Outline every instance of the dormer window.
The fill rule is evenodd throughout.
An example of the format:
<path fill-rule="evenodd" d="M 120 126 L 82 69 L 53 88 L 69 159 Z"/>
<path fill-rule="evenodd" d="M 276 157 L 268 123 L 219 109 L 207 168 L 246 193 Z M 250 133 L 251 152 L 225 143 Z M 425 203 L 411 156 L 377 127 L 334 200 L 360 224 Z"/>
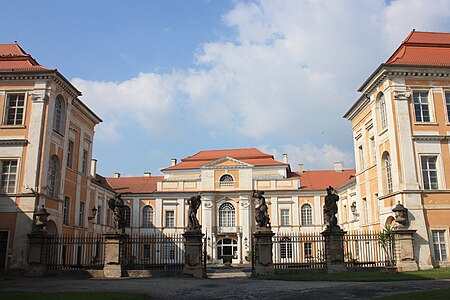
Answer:
<path fill-rule="evenodd" d="M 219 180 L 219 186 L 222 187 L 234 187 L 234 178 L 229 174 L 225 174 L 221 176 Z"/>

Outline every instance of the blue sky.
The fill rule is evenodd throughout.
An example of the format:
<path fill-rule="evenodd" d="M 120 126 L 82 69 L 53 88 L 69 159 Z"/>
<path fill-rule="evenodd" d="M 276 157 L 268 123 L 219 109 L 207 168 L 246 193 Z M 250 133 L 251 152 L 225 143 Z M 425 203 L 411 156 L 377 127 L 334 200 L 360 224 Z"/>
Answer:
<path fill-rule="evenodd" d="M 105 121 L 96 128 L 94 156 L 99 161 L 98 172 L 108 177 L 117 171 L 125 175 L 141 175 L 146 170 L 158 175 L 160 169 L 169 166 L 171 157 L 180 159 L 205 149 L 219 149 L 256 147 L 281 159 L 282 153 L 288 153 L 291 165 L 295 171 L 297 163 L 303 163 L 306 170 L 332 168 L 333 161 L 343 161 L 346 168 L 354 167 L 353 144 L 350 123 L 341 117 L 358 97 L 356 90 L 378 65 L 387 59 L 412 29 L 427 31 L 450 31 L 450 1 L 405 0 L 329 1 L 298 0 L 236 1 L 164 0 L 154 1 L 8 1 L 2 4 L 2 28 L 0 35 L 1 43 L 17 42 L 44 66 L 56 68 L 83 92 L 82 99 Z"/>

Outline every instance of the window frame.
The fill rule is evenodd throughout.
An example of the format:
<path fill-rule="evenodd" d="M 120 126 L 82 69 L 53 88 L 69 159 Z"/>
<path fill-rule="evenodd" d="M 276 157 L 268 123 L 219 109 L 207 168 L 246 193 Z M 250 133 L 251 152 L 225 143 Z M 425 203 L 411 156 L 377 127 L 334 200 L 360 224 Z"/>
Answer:
<path fill-rule="evenodd" d="M 85 207 L 85 202 L 81 201 L 80 200 L 79 211 L 78 226 L 80 227 L 84 227 L 85 223 L 85 211 L 86 205 Z"/>
<path fill-rule="evenodd" d="M 422 188 L 425 190 L 438 190 L 441 185 L 439 178 L 439 155 L 437 154 L 421 154 L 419 155 L 420 165 L 420 171 L 422 182 Z M 433 182 L 431 182 L 430 169 L 426 169 L 426 171 L 424 170 L 423 165 L 423 159 L 426 158 L 435 158 L 435 170 L 431 170 L 436 172 L 436 178 L 435 187 L 432 187 Z M 424 175 L 427 170 L 428 174 L 428 183 L 429 185 L 427 189 L 425 179 Z M 429 162 L 426 163 L 429 165 Z"/>
<path fill-rule="evenodd" d="M 219 187 L 234 187 L 235 181 L 234 177 L 230 174 L 228 173 L 224 173 L 226 174 L 222 174 L 219 179 Z"/>
<path fill-rule="evenodd" d="M 124 227 L 131 227 L 132 223 L 132 211 L 130 206 L 126 205 L 125 204 L 122 210 L 122 215 L 124 222 Z"/>
<path fill-rule="evenodd" d="M 313 211 L 312 207 L 309 203 L 305 203 L 301 206 L 300 210 L 301 214 L 301 225 L 304 226 L 308 226 L 313 225 Z"/>
<path fill-rule="evenodd" d="M 229 202 L 225 202 L 220 205 L 218 210 L 219 218 L 218 217 L 219 223 L 219 227 L 223 227 L 227 228 L 236 226 L 236 209 L 234 205 Z"/>
<path fill-rule="evenodd" d="M 71 169 L 73 169 L 73 163 L 74 151 L 75 145 L 73 141 L 69 139 L 68 143 L 67 154 L 67 161 L 66 166 Z M 72 144 L 72 148 L 71 146 Z"/>
<path fill-rule="evenodd" d="M 148 228 L 153 227 L 154 227 L 154 210 L 152 206 L 150 205 L 145 205 L 142 209 L 142 227 Z M 147 210 L 149 211 L 146 215 Z"/>
<path fill-rule="evenodd" d="M 449 261 L 448 248 L 448 234 L 447 229 L 441 228 L 433 228 L 431 229 L 430 230 L 430 243 L 432 246 L 432 251 L 434 260 L 438 263 L 445 262 Z M 443 243 L 440 240 L 440 236 L 438 243 L 436 243 L 434 237 L 434 233 L 442 233 L 442 238 L 444 239 Z M 444 250 L 445 259 L 443 259 L 442 250 Z M 439 249 L 436 248 L 436 245 L 439 245 Z M 437 257 L 437 256 L 437 251 L 439 255 L 439 257 Z M 443 244 L 443 248 L 442 247 Z"/>
<path fill-rule="evenodd" d="M 379 127 L 381 132 L 382 132 L 388 129 L 387 113 L 386 98 L 385 94 L 382 92 L 380 92 L 377 96 L 378 105 L 379 109 L 379 115 L 380 125 Z"/>
<path fill-rule="evenodd" d="M 175 211 L 173 210 L 165 210 L 164 217 L 164 222 L 165 228 L 175 228 Z M 171 214 L 170 218 L 169 219 L 169 214 Z M 169 222 L 170 220 L 170 224 Z"/>
<path fill-rule="evenodd" d="M 433 121 L 432 104 L 433 103 L 432 98 L 432 92 L 429 90 L 414 90 L 412 94 L 412 103 L 414 115 L 414 123 L 425 124 L 434 122 Z M 428 110 L 428 121 L 424 120 L 423 107 L 424 103 L 421 101 L 417 103 L 416 104 L 416 99 L 415 95 L 419 93 L 420 99 L 422 99 L 421 94 L 425 94 L 426 93 L 427 95 L 427 103 L 426 103 Z M 420 117 L 419 119 L 416 113 L 416 106 L 417 104 L 420 108 Z"/>
<path fill-rule="evenodd" d="M 393 186 L 392 165 L 392 161 L 390 157 L 390 153 L 388 151 L 384 151 L 382 155 L 382 161 L 383 181 L 384 179 L 383 185 L 384 193 L 387 194 L 393 193 Z"/>
<path fill-rule="evenodd" d="M 444 100 L 446 108 L 447 116 L 447 123 L 450 123 L 450 92 L 449 90 L 445 90 L 447 91 L 444 91 Z"/>
<path fill-rule="evenodd" d="M 49 162 L 47 180 L 47 191 L 48 196 L 54 198 L 58 198 L 59 194 L 60 185 L 61 179 L 61 165 L 59 159 L 59 157 L 55 154 L 53 154 L 50 158 Z M 52 172 L 51 174 L 52 161 L 53 162 L 55 162 L 55 172 L 54 177 L 52 182 L 51 180 Z M 53 181 L 53 185 L 52 187 L 52 183 Z"/>
<path fill-rule="evenodd" d="M 89 151 L 87 149 L 83 148 L 82 155 L 81 173 L 87 176 L 88 172 L 88 165 Z"/>
<path fill-rule="evenodd" d="M 19 181 L 19 159 L 17 158 L 1 158 L 0 161 L 0 194 L 13 194 L 17 192 L 17 185 Z M 12 162 L 15 161 L 15 167 L 14 182 L 12 185 L 13 192 L 9 191 L 10 186 L 11 188 L 10 181 L 10 177 L 12 174 L 10 171 L 6 173 L 3 172 L 4 162 Z M 7 189 L 2 189 L 4 188 L 2 184 L 3 180 L 4 174 L 8 174 L 7 185 Z M 11 166 L 8 167 L 11 168 Z"/>
<path fill-rule="evenodd" d="M 286 208 L 281 208 L 280 211 L 280 226 L 289 226 L 291 225 L 290 214 L 290 209 Z M 286 213 L 287 211 L 287 215 L 282 213 Z"/>
<path fill-rule="evenodd" d="M 66 113 L 66 105 L 64 97 L 60 94 L 55 98 L 53 117 L 53 131 L 61 135 L 62 136 L 64 136 L 65 131 Z M 59 113 L 58 115 L 58 107 L 57 108 L 58 103 L 60 104 Z M 58 117 L 59 115 L 59 125 L 58 122 Z"/>
<path fill-rule="evenodd" d="M 69 225 L 70 209 L 70 203 L 71 199 L 69 196 L 65 196 L 64 198 L 63 209 L 63 225 Z"/>
<path fill-rule="evenodd" d="M 4 99 L 4 108 L 3 115 L 2 126 L 15 127 L 20 126 L 24 126 L 25 124 L 26 111 L 27 105 L 28 93 L 23 91 L 10 91 L 5 94 Z M 8 117 L 10 105 L 9 106 L 10 95 L 22 95 L 24 96 L 24 100 L 22 110 L 22 119 L 20 123 L 21 124 L 8 124 Z"/>

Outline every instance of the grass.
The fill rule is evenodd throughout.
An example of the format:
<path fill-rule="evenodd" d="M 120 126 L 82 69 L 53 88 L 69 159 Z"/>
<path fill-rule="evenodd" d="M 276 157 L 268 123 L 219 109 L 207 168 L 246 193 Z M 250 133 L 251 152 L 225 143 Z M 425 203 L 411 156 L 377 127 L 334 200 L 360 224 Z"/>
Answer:
<path fill-rule="evenodd" d="M 147 300 L 151 298 L 148 295 L 144 294 L 129 293 L 117 292 L 61 292 L 57 293 L 37 292 L 18 292 L 0 291 L 0 300 L 23 300 L 27 299 L 38 300 L 58 300 L 62 299 L 67 300 Z"/>
<path fill-rule="evenodd" d="M 268 277 L 263 279 L 275 280 L 294 281 L 338 281 L 359 282 L 394 281 L 417 280 L 427 280 L 450 279 L 450 268 L 436 268 L 438 269 L 427 270 L 423 270 L 412 272 L 401 272 L 391 275 L 384 271 L 374 272 L 376 271 L 368 272 L 332 273 L 334 274 L 320 273 L 287 274 L 280 274 Z"/>
<path fill-rule="evenodd" d="M 440 299 L 450 299 L 450 289 L 446 289 L 442 290 L 423 291 L 417 292 L 411 292 L 393 295 L 381 298 L 379 299 L 382 300 L 411 300 L 418 299 L 422 300 L 433 299 L 431 300 Z"/>

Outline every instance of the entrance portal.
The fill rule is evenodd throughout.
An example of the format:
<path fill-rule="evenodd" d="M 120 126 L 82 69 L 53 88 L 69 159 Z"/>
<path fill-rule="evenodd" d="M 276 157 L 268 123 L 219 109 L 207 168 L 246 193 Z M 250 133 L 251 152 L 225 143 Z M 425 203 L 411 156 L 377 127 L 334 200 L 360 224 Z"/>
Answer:
<path fill-rule="evenodd" d="M 231 265 L 233 259 L 237 259 L 238 257 L 237 240 L 230 238 L 226 238 L 219 240 L 217 244 L 217 252 L 218 256 L 217 256 L 219 260 L 222 259 L 223 263 L 229 265 Z"/>

